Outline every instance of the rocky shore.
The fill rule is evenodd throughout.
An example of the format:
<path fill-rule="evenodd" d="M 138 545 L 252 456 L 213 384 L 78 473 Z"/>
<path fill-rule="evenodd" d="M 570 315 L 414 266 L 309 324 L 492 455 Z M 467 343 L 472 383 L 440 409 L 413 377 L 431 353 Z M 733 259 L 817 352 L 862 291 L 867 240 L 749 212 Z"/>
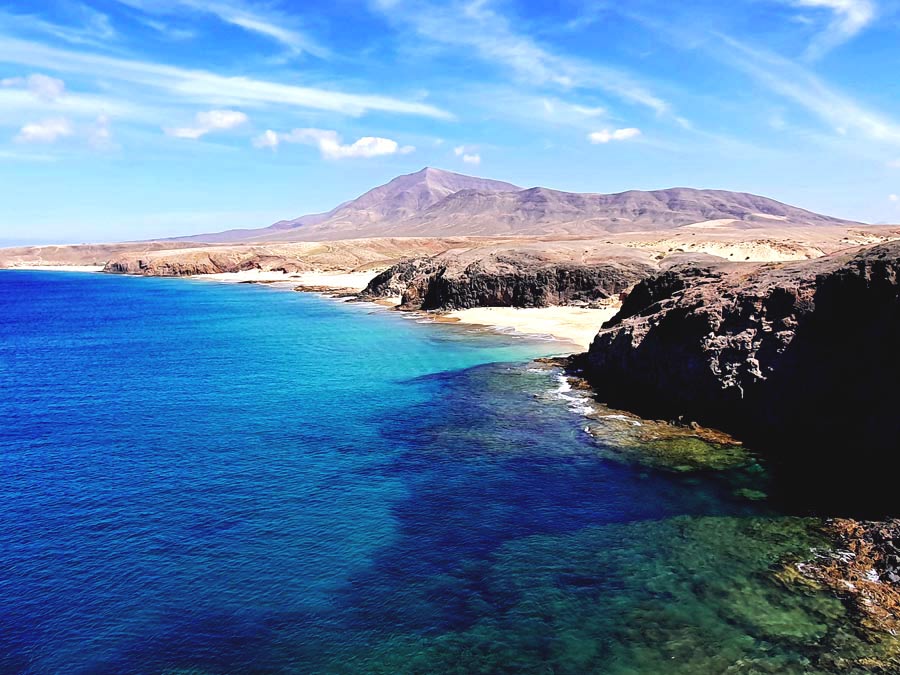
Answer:
<path fill-rule="evenodd" d="M 646 256 L 619 247 L 580 252 L 577 256 L 523 248 L 507 247 L 495 250 L 478 250 L 404 261 L 376 276 L 362 294 L 367 297 L 400 296 L 402 309 L 431 310 L 454 310 L 481 307 L 499 307 L 596 306 L 618 301 L 620 295 L 656 270 Z"/>
<path fill-rule="evenodd" d="M 649 417 L 694 421 L 730 432 L 784 465 L 785 486 L 803 486 L 805 503 L 813 490 L 817 498 L 843 511 L 882 514 L 895 507 L 894 472 L 900 465 L 900 395 L 896 384 L 900 381 L 900 243 L 892 242 L 811 261 L 776 264 L 729 263 L 710 259 L 671 263 L 663 271 L 637 284 L 624 300 L 621 311 L 602 327 L 580 365 L 602 400 Z"/>

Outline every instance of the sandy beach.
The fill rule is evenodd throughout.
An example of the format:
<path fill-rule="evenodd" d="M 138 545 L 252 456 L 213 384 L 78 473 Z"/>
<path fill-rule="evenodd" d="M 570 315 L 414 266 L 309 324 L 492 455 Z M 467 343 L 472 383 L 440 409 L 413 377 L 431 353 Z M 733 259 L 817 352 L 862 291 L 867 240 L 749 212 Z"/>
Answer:
<path fill-rule="evenodd" d="M 453 311 L 444 316 L 466 324 L 489 326 L 524 334 L 547 336 L 571 343 L 580 350 L 586 350 L 603 323 L 614 316 L 618 310 L 618 305 L 600 309 L 590 309 L 562 306 L 539 308 L 487 307 Z"/>
<path fill-rule="evenodd" d="M 589 309 L 574 307 L 554 306 L 538 308 L 488 307 L 454 311 L 441 315 L 440 320 L 487 327 L 524 334 L 544 336 L 571 343 L 574 351 L 586 350 L 602 324 L 618 311 L 618 306 L 600 309 Z M 296 287 L 306 287 L 317 290 L 362 291 L 378 271 L 352 272 L 313 271 L 288 274 L 278 271 L 249 270 L 235 273 L 200 275 L 193 278 L 230 283 L 289 283 Z M 387 306 L 399 305 L 400 298 L 383 298 L 377 303 Z"/>
<path fill-rule="evenodd" d="M 191 278 L 229 283 L 274 283 L 287 282 L 303 287 L 359 291 L 363 290 L 372 278 L 377 275 L 378 271 L 354 272 L 310 271 L 287 274 L 280 271 L 265 271 L 257 269 L 238 272 L 201 275 L 197 275 Z"/>

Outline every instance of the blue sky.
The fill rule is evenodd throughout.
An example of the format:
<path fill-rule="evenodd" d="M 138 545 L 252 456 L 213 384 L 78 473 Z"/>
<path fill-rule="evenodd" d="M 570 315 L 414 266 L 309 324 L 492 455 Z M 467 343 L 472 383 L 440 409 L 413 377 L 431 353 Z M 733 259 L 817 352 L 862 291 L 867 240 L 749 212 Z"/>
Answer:
<path fill-rule="evenodd" d="M 391 178 L 429 165 L 534 186 L 600 192 L 685 186 L 729 189 L 759 193 L 821 212 L 872 222 L 900 222 L 900 0 L 663 0 L 526 2 L 509 0 L 388 0 L 311 2 L 224 0 L 0 0 L 0 241 L 112 241 L 267 225 L 276 220 L 324 210 Z"/>

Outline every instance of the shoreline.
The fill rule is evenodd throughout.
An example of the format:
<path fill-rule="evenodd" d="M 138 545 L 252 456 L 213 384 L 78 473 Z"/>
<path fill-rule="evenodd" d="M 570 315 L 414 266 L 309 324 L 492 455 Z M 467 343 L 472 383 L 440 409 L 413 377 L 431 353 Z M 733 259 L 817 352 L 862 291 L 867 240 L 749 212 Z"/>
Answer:
<path fill-rule="evenodd" d="M 570 411 L 584 421 L 582 428 L 593 440 L 599 457 L 631 465 L 642 465 L 653 469 L 685 474 L 701 471 L 740 471 L 751 464 L 753 453 L 714 429 L 684 427 L 663 421 L 642 418 L 629 411 L 614 408 L 594 402 L 586 383 L 562 368 L 558 375 L 559 387 L 548 394 L 566 402 Z M 882 582 L 879 577 L 895 571 L 882 561 L 882 554 L 849 567 L 844 559 L 828 550 L 811 550 L 808 559 L 778 561 L 785 583 L 817 583 L 844 602 L 854 618 L 869 634 L 877 637 L 898 624 L 889 609 L 898 605 L 900 596 L 893 586 Z M 398 312 L 398 316 L 422 323 L 448 323 L 471 329 L 483 328 L 502 334 L 555 340 L 570 354 L 586 350 L 603 323 L 619 310 L 618 304 L 599 309 L 565 306 L 535 308 L 485 307 L 436 313 L 418 311 Z M 301 272 L 293 273 L 252 271 L 187 277 L 191 280 L 269 285 L 279 289 L 315 293 L 346 302 L 364 288 L 375 272 Z M 828 539 L 850 549 L 880 525 L 847 521 L 848 525 Z M 95 266 L 23 266 L 10 269 L 46 271 L 102 272 Z M 754 484 L 734 492 L 735 497 L 750 502 L 768 499 L 767 493 Z M 365 299 L 385 309 L 397 307 L 399 298 Z M 871 612 L 886 597 L 886 614 Z"/>
<path fill-rule="evenodd" d="M 586 351 L 602 324 L 614 316 L 620 306 L 616 304 L 600 309 L 565 306 L 554 306 L 531 308 L 505 307 L 481 307 L 437 313 L 415 311 L 410 313 L 428 323 L 451 323 L 467 327 L 488 329 L 497 333 L 541 339 L 550 339 L 565 345 L 567 352 L 571 354 Z M 339 299 L 347 299 L 347 295 L 358 295 L 380 271 L 362 272 L 314 271 L 289 273 L 254 269 L 245 271 L 191 276 L 191 279 L 224 283 L 249 283 L 264 284 L 304 292 L 313 292 Z M 367 299 L 368 302 L 392 309 L 400 304 L 400 297 Z"/>
<path fill-rule="evenodd" d="M 503 333 L 511 332 L 530 336 L 550 338 L 573 345 L 581 351 L 586 351 L 604 322 L 612 318 L 619 310 L 619 304 L 600 309 L 594 309 L 566 306 L 553 306 L 533 308 L 503 307 L 483 307 L 461 310 L 453 310 L 443 315 L 446 319 L 466 325 L 488 327 Z"/>
<path fill-rule="evenodd" d="M 2 269 L 14 271 L 16 270 L 27 271 L 45 271 L 66 272 L 99 273 L 103 272 L 105 266 L 83 265 L 17 265 L 8 267 Z"/>

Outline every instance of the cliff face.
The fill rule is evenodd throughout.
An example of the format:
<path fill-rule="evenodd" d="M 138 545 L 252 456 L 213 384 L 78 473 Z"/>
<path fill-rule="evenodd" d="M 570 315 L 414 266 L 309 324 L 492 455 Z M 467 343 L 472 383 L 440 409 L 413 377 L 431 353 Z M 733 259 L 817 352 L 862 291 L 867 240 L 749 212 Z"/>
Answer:
<path fill-rule="evenodd" d="M 856 486 L 847 478 L 866 462 L 895 467 L 900 465 L 900 295 L 898 291 L 900 243 L 896 242 L 811 261 L 783 264 L 739 264 L 717 263 L 679 265 L 638 284 L 624 301 L 621 312 L 599 331 L 584 362 L 586 373 L 602 399 L 649 416 L 690 419 L 731 432 L 793 465 L 826 474 L 822 489 L 834 478 L 834 489 L 852 492 Z M 866 485 L 877 479 L 868 465 Z"/>
<path fill-rule="evenodd" d="M 567 263 L 519 252 L 506 252 L 486 255 L 475 259 L 440 257 L 405 261 L 389 269 L 374 279 L 363 294 L 374 297 L 400 296 L 403 309 L 462 309 L 486 306 L 536 307 L 574 304 L 587 305 L 615 298 L 653 271 L 653 266 L 638 260 L 615 260 L 599 263 Z"/>

